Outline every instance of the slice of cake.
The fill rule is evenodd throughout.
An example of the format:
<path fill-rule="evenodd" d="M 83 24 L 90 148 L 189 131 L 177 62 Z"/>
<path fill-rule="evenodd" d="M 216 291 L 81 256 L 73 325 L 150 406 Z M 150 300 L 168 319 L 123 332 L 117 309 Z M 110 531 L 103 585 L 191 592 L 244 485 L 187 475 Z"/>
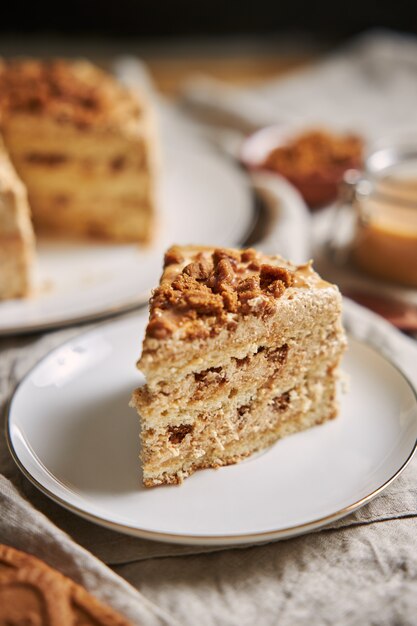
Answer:
<path fill-rule="evenodd" d="M 296 267 L 279 256 L 269 257 L 253 250 L 214 249 L 190 246 L 172 248 L 165 254 L 165 267 L 160 284 L 151 298 L 149 322 L 138 367 L 146 375 L 146 385 L 134 392 L 132 402 L 141 416 L 143 479 L 145 486 L 178 483 L 198 469 L 231 464 L 273 443 L 279 438 L 329 420 L 337 415 L 336 386 L 338 366 L 347 341 L 341 323 L 341 298 L 338 288 L 322 280 L 309 264 Z"/>
<path fill-rule="evenodd" d="M 32 226 L 30 219 L 30 211 L 25 187 L 19 179 L 9 159 L 0 137 L 0 299 L 23 297 L 30 293 L 32 281 L 32 272 L 34 260 L 34 238 Z"/>
<path fill-rule="evenodd" d="M 27 188 L 35 230 L 72 237 L 94 237 L 120 241 L 147 242 L 152 235 L 155 211 L 154 190 L 154 126 L 150 105 L 120 83 L 113 77 L 86 61 L 56 61 L 16 60 L 8 62 L 0 62 L 0 104 L 1 128 L 6 146 L 18 174 Z"/>

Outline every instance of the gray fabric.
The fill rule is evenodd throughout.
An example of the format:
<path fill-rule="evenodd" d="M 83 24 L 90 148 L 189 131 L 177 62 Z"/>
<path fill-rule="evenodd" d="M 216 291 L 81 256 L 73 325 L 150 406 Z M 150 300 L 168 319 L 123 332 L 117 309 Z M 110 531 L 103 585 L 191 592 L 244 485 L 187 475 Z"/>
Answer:
<path fill-rule="evenodd" d="M 417 460 L 412 461 L 404 473 L 377 498 L 354 514 L 310 535 L 256 547 L 241 547 L 231 550 L 170 545 L 136 539 L 98 527 L 69 513 L 40 494 L 17 470 L 7 450 L 2 430 L 0 438 L 0 541 L 34 553 L 87 587 L 91 591 L 139 624 L 227 625 L 264 624 L 296 625 L 301 624 L 382 625 L 414 625 L 417 606 L 417 552 L 415 548 L 417 524 Z M 382 320 L 346 300 L 345 305 L 345 323 L 352 334 L 377 346 L 400 366 L 417 388 L 417 347 L 414 341 L 400 334 Z M 58 331 L 47 335 L 5 339 L 0 341 L 0 400 L 4 408 L 15 384 L 41 356 L 58 344 L 82 330 L 78 328 Z M 345 59 L 337 72 L 338 84 L 343 84 L 342 67 L 347 67 L 345 76 L 352 80 L 376 56 L 371 45 L 369 57 L 357 50 Z M 309 107 L 320 90 L 315 87 L 326 74 L 335 75 L 329 62 L 311 72 L 302 101 Z M 389 40 L 387 46 L 392 64 L 402 63 L 402 43 Z M 388 76 L 380 74 L 382 80 L 369 83 L 387 97 L 392 85 Z M 260 90 L 266 98 L 275 93 L 285 93 L 285 83 Z M 301 77 L 288 82 L 288 94 L 294 93 L 298 104 L 300 95 L 293 82 Z M 98 559 L 112 566 L 118 577 Z M 362 80 L 364 91 L 368 85 Z"/>
<path fill-rule="evenodd" d="M 280 83 L 271 83 L 260 87 L 256 94 L 262 101 L 267 102 L 271 111 L 291 111 L 292 115 L 306 122 L 328 124 L 355 130 L 371 140 L 396 134 L 416 133 L 417 118 L 415 105 L 417 101 L 417 43 L 415 37 L 382 32 L 360 37 L 352 44 L 345 47 L 337 54 L 308 70 Z"/>
<path fill-rule="evenodd" d="M 308 623 L 308 617 L 319 610 L 325 624 L 337 615 L 338 623 L 354 624 L 358 615 L 355 608 L 365 592 L 371 605 L 363 623 L 371 623 L 371 607 L 377 612 L 387 605 L 386 624 L 395 623 L 394 617 L 401 607 L 404 624 L 411 623 L 408 612 L 416 609 L 417 561 L 416 551 L 410 548 L 415 540 L 417 508 L 417 458 L 413 461 L 400 477 L 380 496 L 354 514 L 308 536 L 255 548 L 241 547 L 235 550 L 180 546 L 136 539 L 99 527 L 64 510 L 37 491 L 19 472 L 8 453 L 3 437 L 0 443 L 0 472 L 5 477 L 0 480 L 0 541 L 36 554 L 69 575 L 138 623 L 149 624 L 179 623 L 226 624 L 252 623 L 250 615 L 259 613 L 264 624 L 275 623 L 278 614 L 283 624 Z M 358 338 L 366 338 L 398 363 L 417 387 L 417 347 L 414 341 L 400 334 L 381 319 L 351 302 L 345 300 L 345 323 L 350 332 Z M 26 338 L 2 340 L 1 365 L 1 396 L 4 402 L 14 385 L 38 359 L 55 345 L 79 331 L 70 329 L 36 338 Z M 115 568 L 116 572 L 132 583 L 141 593 L 127 587 L 86 550 Z M 329 580 L 340 589 L 339 602 L 328 604 Z M 352 596 L 353 573 L 361 579 L 372 578 L 372 589 L 359 584 Z M 299 594 L 301 581 L 305 592 L 302 609 Z M 23 500 L 13 485 L 29 500 Z"/>
<path fill-rule="evenodd" d="M 362 36 L 339 51 L 318 63 L 283 80 L 272 81 L 250 89 L 231 88 L 216 80 L 199 76 L 186 82 L 183 91 L 183 101 L 189 111 L 210 113 L 210 120 L 220 124 L 234 118 L 242 130 L 282 123 L 303 126 L 307 124 L 353 130 L 371 140 L 399 134 L 416 136 L 417 130 L 416 104 L 417 100 L 417 42 L 415 37 L 377 31 Z"/>
<path fill-rule="evenodd" d="M 323 531 L 317 534 L 255 548 L 223 552 L 204 556 L 178 557 L 174 559 L 148 560 L 139 567 L 135 563 L 115 569 L 156 603 L 169 609 L 182 624 L 245 626 L 260 624 L 264 626 L 283 626 L 338 625 L 410 626 L 416 624 L 417 558 L 412 547 L 415 543 L 416 531 L 415 520 L 406 519 L 341 530 Z"/>
<path fill-rule="evenodd" d="M 102 563 L 73 541 L 28 502 L 22 498 L 14 486 L 2 476 L 0 476 L 0 538 L 1 542 L 39 557 L 77 582 L 83 585 L 101 599 L 114 607 L 135 623 L 155 626 L 176 623 L 121 578 L 113 573 Z"/>

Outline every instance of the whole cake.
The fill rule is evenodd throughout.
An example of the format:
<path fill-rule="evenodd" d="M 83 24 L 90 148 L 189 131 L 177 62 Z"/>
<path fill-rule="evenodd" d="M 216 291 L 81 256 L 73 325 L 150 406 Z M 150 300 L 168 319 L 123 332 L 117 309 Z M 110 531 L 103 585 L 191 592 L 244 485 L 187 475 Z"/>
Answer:
<path fill-rule="evenodd" d="M 279 438 L 329 420 L 337 415 L 336 386 L 339 362 L 346 346 L 345 335 L 341 323 L 341 297 L 337 287 L 322 280 L 309 264 L 296 266 L 277 256 L 267 256 L 254 250 L 215 249 L 190 246 L 171 248 L 166 254 L 163 274 L 150 302 L 150 317 L 138 366 L 146 377 L 146 384 L 134 392 L 131 403 L 141 416 L 141 449 L 144 485 L 149 486 L 178 483 L 198 469 L 231 464 L 275 442 Z"/>
<path fill-rule="evenodd" d="M 82 587 L 33 556 L 0 544 L 0 626 L 134 626 L 131 622 L 94 598 Z"/>
<path fill-rule="evenodd" d="M 27 60 L 0 61 L 0 129 L 8 155 L 20 179 L 27 191 L 35 231 L 68 237 L 97 238 L 123 242 L 148 242 L 152 235 L 155 218 L 154 179 L 155 175 L 155 146 L 153 117 L 151 107 L 145 99 L 119 83 L 115 78 L 87 61 L 43 61 Z M 0 237 L 6 229 L 0 220 Z M 6 270 L 0 265 L 0 275 Z"/>

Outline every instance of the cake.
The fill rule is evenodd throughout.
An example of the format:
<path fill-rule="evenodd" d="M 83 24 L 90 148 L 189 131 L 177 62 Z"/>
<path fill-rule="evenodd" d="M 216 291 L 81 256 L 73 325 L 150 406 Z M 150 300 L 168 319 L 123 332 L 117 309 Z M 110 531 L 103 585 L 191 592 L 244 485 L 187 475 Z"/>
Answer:
<path fill-rule="evenodd" d="M 111 608 L 101 603 L 90 594 L 85 589 L 35 557 L 4 545 L 0 545 L 0 624 L 6 626 L 20 625 L 62 626 L 133 626 L 132 623 Z"/>
<path fill-rule="evenodd" d="M 0 137 L 0 300 L 26 296 L 30 293 L 32 279 L 34 250 L 34 236 L 30 216 L 30 212 L 26 190 L 16 173 L 11 163 L 3 143 Z"/>
<path fill-rule="evenodd" d="M 338 410 L 336 391 L 339 362 L 347 344 L 341 322 L 341 296 L 337 287 L 322 280 L 309 263 L 298 267 L 278 256 L 267 256 L 254 250 L 215 249 L 195 246 L 174 247 L 167 251 L 161 280 L 150 301 L 150 314 L 138 367 L 146 377 L 146 384 L 134 392 L 131 403 L 138 411 L 141 419 L 141 452 L 144 484 L 149 487 L 164 484 L 177 484 L 197 470 L 235 463 L 255 452 L 269 446 L 282 437 L 322 423 L 335 417 Z"/>
<path fill-rule="evenodd" d="M 30 267 L 33 256 L 33 235 L 29 219 L 31 213 L 35 233 L 70 238 L 94 238 L 120 242 L 148 243 L 152 237 L 155 220 L 155 147 L 153 115 L 150 105 L 145 99 L 122 85 L 113 77 L 87 61 L 39 61 L 27 60 L 0 61 L 0 130 L 3 139 L 0 149 L 0 243 L 0 298 L 10 298 L 27 295 L 30 285 Z"/>
<path fill-rule="evenodd" d="M 86 61 L 63 61 L 14 60 L 9 62 L 0 62 L 0 102 L 1 128 L 5 144 L 16 171 L 27 189 L 35 230 L 70 237 L 90 237 L 120 241 L 145 242 L 151 238 L 154 221 L 154 155 L 153 122 L 149 104 L 120 83 L 112 76 Z"/>

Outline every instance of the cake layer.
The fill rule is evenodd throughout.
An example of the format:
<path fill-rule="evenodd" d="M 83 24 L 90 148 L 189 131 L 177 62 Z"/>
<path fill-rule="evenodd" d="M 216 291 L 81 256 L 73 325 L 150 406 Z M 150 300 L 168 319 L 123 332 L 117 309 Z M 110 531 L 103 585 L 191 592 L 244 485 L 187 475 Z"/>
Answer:
<path fill-rule="evenodd" d="M 37 122 L 32 116 L 24 116 L 28 128 L 22 126 L 18 115 L 7 125 L 5 134 L 9 150 L 19 173 L 28 190 L 35 228 L 40 231 L 67 236 L 104 238 L 125 241 L 147 242 L 152 237 L 155 215 L 153 157 L 144 137 L 120 137 L 111 132 L 93 134 L 50 121 Z"/>
<path fill-rule="evenodd" d="M 16 169 L 30 191 L 48 189 L 53 190 L 65 188 L 74 189 L 74 180 L 85 188 L 98 183 L 105 186 L 105 192 L 111 191 L 114 185 L 116 190 L 122 185 L 130 184 L 140 189 L 144 187 L 152 188 L 155 165 L 153 151 L 144 136 L 126 137 L 107 132 L 100 133 L 77 129 L 53 122 L 43 120 L 33 116 L 22 116 L 25 122 L 22 128 L 20 116 L 15 116 L 4 125 L 4 134 L 8 149 Z"/>
<path fill-rule="evenodd" d="M 34 198 L 38 195 L 44 195 L 51 194 L 63 196 L 79 193 L 88 197 L 99 195 L 116 198 L 126 196 L 141 199 L 149 199 L 153 191 L 153 183 L 147 172 L 130 168 L 120 172 L 108 171 L 105 166 L 101 171 L 95 171 L 94 168 L 65 165 L 53 169 L 49 166 L 28 166 L 21 168 L 19 172 L 27 187 L 30 198 Z"/>
<path fill-rule="evenodd" d="M 335 417 L 337 413 L 336 394 L 336 375 L 318 376 L 314 373 L 309 373 L 298 385 L 287 392 L 278 396 L 257 398 L 249 405 L 217 413 L 203 412 L 194 424 L 156 429 L 144 429 L 141 434 L 144 484 L 148 486 L 178 483 L 198 469 L 221 466 L 237 462 L 247 456 L 270 445 L 282 437 L 305 429 Z"/>
<path fill-rule="evenodd" d="M 266 257 L 253 250 L 241 251 L 189 247 L 173 248 L 166 253 L 164 273 L 151 301 L 151 315 L 138 366 L 146 376 L 148 386 L 153 392 L 161 380 L 180 380 L 188 373 L 221 366 L 223 357 L 242 359 L 270 341 L 276 346 L 283 345 L 288 338 L 317 325 L 321 326 L 323 342 L 331 326 L 337 335 L 341 334 L 340 314 L 341 297 L 337 287 L 324 281 L 315 273 L 310 264 L 296 266 L 279 257 Z"/>
<path fill-rule="evenodd" d="M 33 252 L 31 246 L 27 246 L 25 240 L 20 236 L 3 238 L 0 234 L 0 299 L 7 299 L 18 298 L 26 296 L 31 292 L 32 282 L 32 270 L 31 265 L 33 261 L 32 256 Z"/>
<path fill-rule="evenodd" d="M 155 164 L 155 147 L 153 143 L 155 130 L 152 112 L 147 109 L 140 120 L 133 120 L 129 126 L 120 127 L 114 126 L 78 126 L 73 124 L 68 120 L 58 120 L 36 111 L 28 112 L 16 111 L 8 115 L 3 126 L 4 139 L 13 157 L 22 162 L 36 162 L 36 155 L 57 155 L 63 157 L 65 161 L 75 159 L 92 159 L 101 162 L 108 162 L 116 156 L 129 156 L 130 161 L 141 166 L 152 168 Z M 58 159 L 57 165 L 62 160 Z"/>
<path fill-rule="evenodd" d="M 290 338 L 306 336 L 314 330 L 310 320 L 317 320 L 318 341 L 325 342 L 331 328 L 337 335 L 340 331 L 340 314 L 341 298 L 337 290 L 326 283 L 327 287 L 320 288 L 313 299 L 308 289 L 288 288 L 280 299 L 280 306 L 275 313 L 265 317 L 259 314 L 255 303 L 252 313 L 248 313 L 237 325 L 230 315 L 230 323 L 216 328 L 216 333 L 211 337 L 190 337 L 179 343 L 175 335 L 162 341 L 148 337 L 138 367 L 145 373 L 149 389 L 157 391 L 160 382 L 164 380 L 174 381 L 183 379 L 189 373 L 222 366 L 227 358 L 244 359 L 248 354 L 256 352 L 260 346 L 272 341 L 274 346 L 282 346 Z"/>
<path fill-rule="evenodd" d="M 226 349 L 222 354 L 222 364 L 217 367 L 194 372 L 186 375 L 183 379 L 172 381 L 168 379 L 159 383 L 156 390 L 152 391 L 147 386 L 135 391 L 135 405 L 142 416 L 149 424 L 153 418 L 156 424 L 174 423 L 192 420 L 195 415 L 205 410 L 218 410 L 226 401 L 232 408 L 245 403 L 260 389 L 267 389 L 272 386 L 279 392 L 283 393 L 296 384 L 305 373 L 313 368 L 319 371 L 324 368 L 333 367 L 340 357 L 343 347 L 337 339 L 334 329 L 328 328 L 324 340 L 321 326 L 317 324 L 314 328 L 288 336 L 285 345 L 260 346 L 254 354 L 250 353 L 241 359 L 230 357 Z"/>
<path fill-rule="evenodd" d="M 116 199 L 100 196 L 93 198 L 85 198 L 81 192 L 70 197 L 43 196 L 31 198 L 31 205 L 36 208 L 33 221 L 37 232 L 56 236 L 106 239 L 124 242 L 148 242 L 152 237 L 154 226 L 154 217 L 146 201 L 133 200 L 121 197 Z"/>
<path fill-rule="evenodd" d="M 34 258 L 34 239 L 26 190 L 16 173 L 0 137 L 0 299 L 20 297 L 27 296 L 31 289 Z"/>

